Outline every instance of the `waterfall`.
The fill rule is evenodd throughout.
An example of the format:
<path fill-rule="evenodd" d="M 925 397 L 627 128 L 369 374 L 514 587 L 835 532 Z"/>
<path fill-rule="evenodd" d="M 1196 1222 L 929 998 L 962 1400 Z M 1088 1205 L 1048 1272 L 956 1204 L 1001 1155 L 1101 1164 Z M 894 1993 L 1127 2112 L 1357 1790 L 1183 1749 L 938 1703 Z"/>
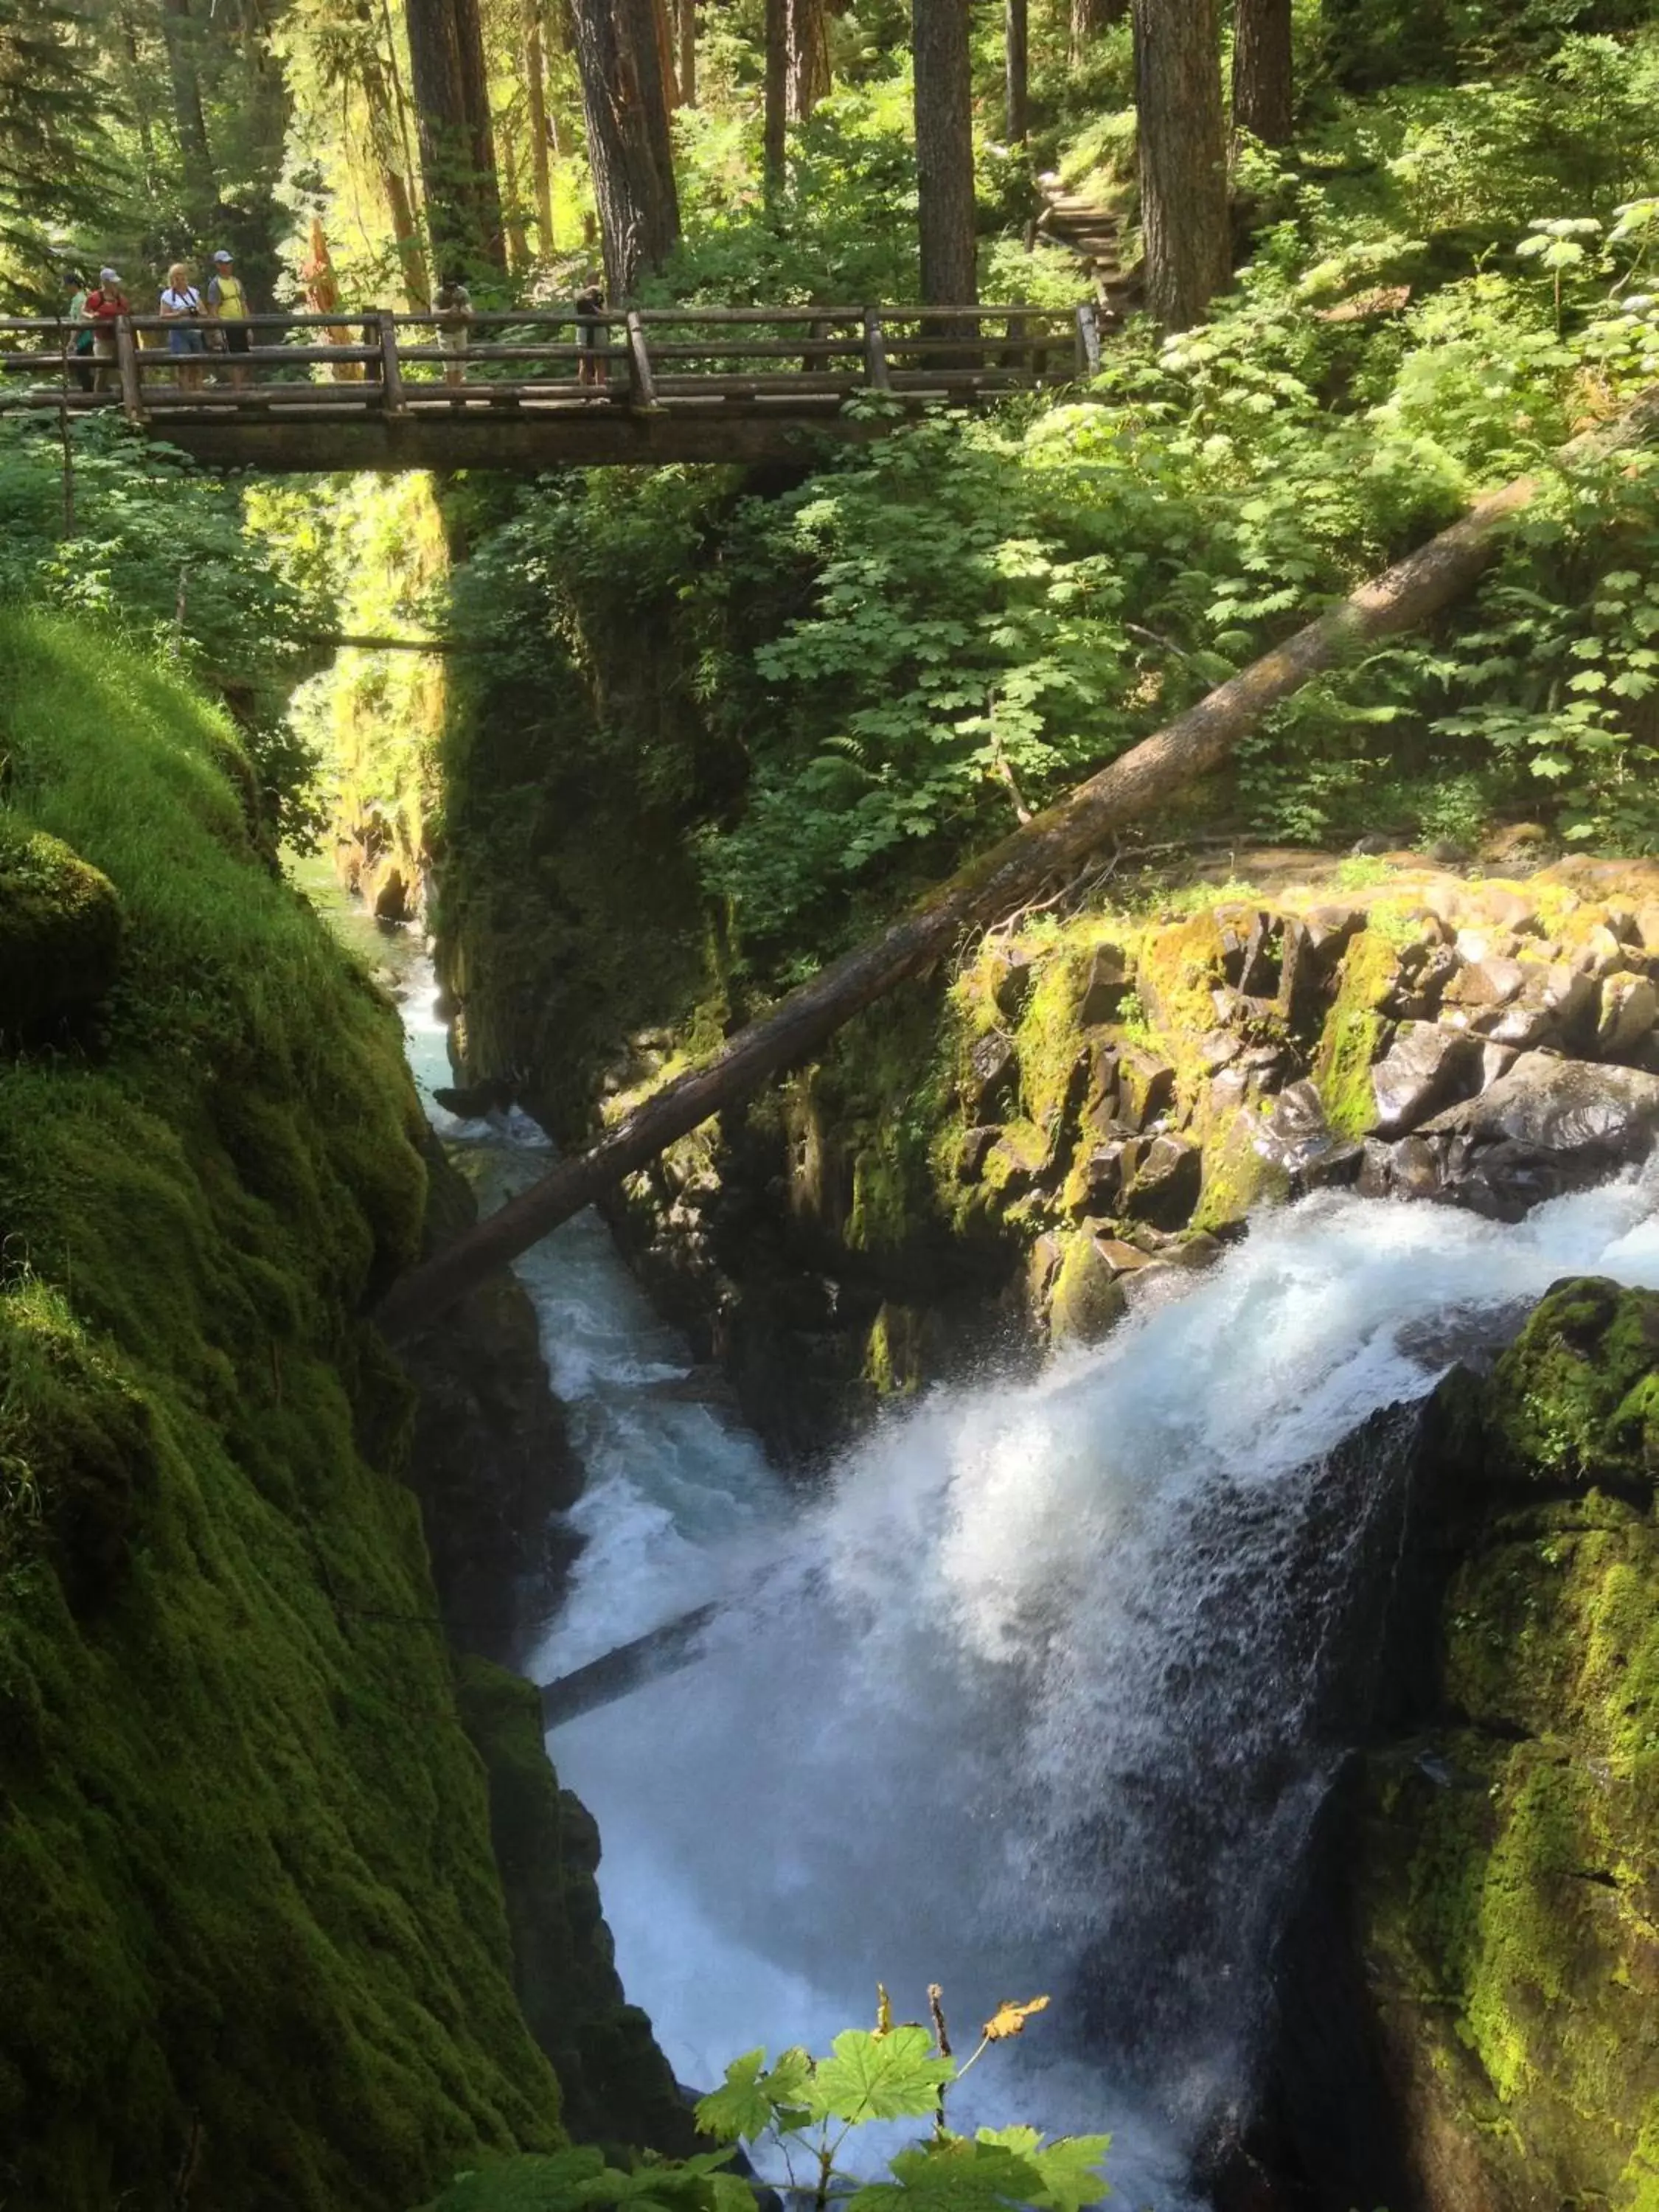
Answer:
<path fill-rule="evenodd" d="M 965 2039 L 1002 1997 L 1055 1999 L 1018 2045 L 988 2058 L 958 2118 L 1115 2132 L 1109 2168 L 1121 2203 L 1182 2204 L 1193 2142 L 1246 2088 L 1267 1949 L 1306 1826 L 1336 1751 L 1322 1699 L 1360 1553 L 1398 1542 L 1401 1507 L 1386 1432 L 1364 1454 L 1338 1449 L 1382 1409 L 1422 1398 L 1460 1350 L 1496 1336 L 1557 1278 L 1585 1271 L 1659 1288 L 1659 1186 L 1650 1175 L 1553 1202 L 1508 1228 L 1450 1210 L 1326 1194 L 1261 1218 L 1212 1270 L 1138 1310 L 1099 1348 L 1059 1359 L 1036 1382 L 939 1389 L 884 1421 L 811 1494 L 782 1485 L 736 1423 L 660 1389 L 688 1365 L 591 1217 L 568 1224 L 520 1264 L 590 1476 L 572 1520 L 586 1540 L 566 1601 L 533 1664 L 545 1680 L 722 1590 L 736 1593 L 699 1663 L 558 1729 L 550 1745 L 562 1775 L 596 1813 L 605 1842 L 602 1893 L 623 1978 L 684 2081 L 706 2086 L 744 2049 L 811 2042 L 870 2017 L 878 1978 L 912 2019 L 937 1979 Z M 495 1191 L 532 1176 L 538 1137 L 527 1122 L 452 1125 Z M 416 1067 L 438 1027 L 416 997 L 410 1005 Z"/>

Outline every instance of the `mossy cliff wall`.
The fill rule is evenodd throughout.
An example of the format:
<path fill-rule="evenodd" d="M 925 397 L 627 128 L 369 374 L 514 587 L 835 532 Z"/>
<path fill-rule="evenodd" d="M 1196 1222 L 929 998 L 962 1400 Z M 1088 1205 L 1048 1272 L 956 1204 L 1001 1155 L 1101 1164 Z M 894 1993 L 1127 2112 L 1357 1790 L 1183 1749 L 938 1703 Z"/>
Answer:
<path fill-rule="evenodd" d="M 562 2139 L 560 2088 L 514 1993 L 526 1984 L 491 1850 L 509 1780 L 540 1757 L 535 1718 L 469 1676 L 459 1702 L 413 1494 L 401 1480 L 412 1414 L 409 1386 L 357 1314 L 420 1243 L 426 1182 L 395 1018 L 261 857 L 238 794 L 234 744 L 222 722 L 146 664 L 70 625 L 0 618 L 0 2194 L 70 2212 L 214 2204 L 277 2212 L 399 2212 L 482 2148 L 544 2146 Z M 577 1839 L 566 1895 L 543 1902 L 595 1980 L 610 1970 L 586 1839 Z"/>
<path fill-rule="evenodd" d="M 1329 1808 L 1308 1900 L 1285 1950 L 1279 2084 L 1292 2136 L 1325 2203 L 1509 2212 L 1571 2203 L 1648 2208 L 1659 2201 L 1659 1296 L 1592 1280 L 1559 1285 L 1485 1383 L 1454 1376 L 1431 1410 L 1413 1509 L 1417 1561 L 1395 1612 L 1389 1738 L 1354 1762 Z"/>

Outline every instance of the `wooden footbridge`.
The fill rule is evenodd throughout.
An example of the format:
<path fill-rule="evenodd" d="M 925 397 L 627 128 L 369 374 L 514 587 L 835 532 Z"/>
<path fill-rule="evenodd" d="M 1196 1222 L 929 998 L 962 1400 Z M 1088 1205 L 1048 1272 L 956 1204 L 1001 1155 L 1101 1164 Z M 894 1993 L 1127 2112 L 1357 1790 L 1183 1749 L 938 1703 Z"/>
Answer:
<path fill-rule="evenodd" d="M 0 413 L 113 411 L 207 465 L 278 472 L 475 467 L 532 470 L 565 465 L 759 461 L 798 456 L 804 434 L 866 441 L 931 404 L 974 408 L 1016 392 L 1064 385 L 1089 374 L 1099 363 L 1095 308 L 811 307 L 637 309 L 583 323 L 571 309 L 475 313 L 460 327 L 439 316 L 380 311 L 256 316 L 240 325 L 200 324 L 206 351 L 173 352 L 178 323 L 135 315 L 100 333 L 97 356 L 76 350 L 86 326 L 51 320 L 0 320 Z"/>

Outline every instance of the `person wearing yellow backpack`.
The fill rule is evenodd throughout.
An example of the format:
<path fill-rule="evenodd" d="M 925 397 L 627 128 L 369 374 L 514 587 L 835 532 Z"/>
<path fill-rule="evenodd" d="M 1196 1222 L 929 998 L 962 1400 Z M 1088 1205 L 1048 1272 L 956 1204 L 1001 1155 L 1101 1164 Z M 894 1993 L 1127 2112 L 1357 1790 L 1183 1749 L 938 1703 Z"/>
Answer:
<path fill-rule="evenodd" d="M 208 312 L 216 325 L 216 344 L 232 356 L 246 354 L 251 342 L 246 324 L 249 310 L 242 282 L 234 272 L 233 253 L 220 248 L 212 255 L 213 270 L 208 288 Z M 246 389 L 249 381 L 249 366 L 231 361 L 229 380 L 234 389 Z"/>

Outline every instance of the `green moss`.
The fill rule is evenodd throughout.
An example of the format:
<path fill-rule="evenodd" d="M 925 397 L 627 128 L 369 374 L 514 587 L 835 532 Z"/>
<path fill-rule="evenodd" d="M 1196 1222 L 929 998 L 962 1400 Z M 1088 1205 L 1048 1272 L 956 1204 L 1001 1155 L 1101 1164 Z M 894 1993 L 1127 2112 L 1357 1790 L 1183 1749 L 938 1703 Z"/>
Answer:
<path fill-rule="evenodd" d="M 0 1040 L 32 1038 L 51 1025 L 74 1022 L 94 1008 L 113 985 L 119 961 L 122 932 L 119 902 L 108 878 L 81 860 L 61 841 L 39 832 L 26 833 L 15 819 L 0 811 Z"/>
<path fill-rule="evenodd" d="M 462 1716 L 488 1776 L 491 1833 L 503 1881 L 513 1941 L 514 1982 L 526 2017 L 556 2066 L 570 2130 L 583 2138 L 685 2152 L 692 2148 L 690 2117 L 644 2014 L 625 2002 L 602 1923 L 597 1875 L 599 1853 L 598 1830 L 578 1799 L 561 1789 L 544 1748 L 539 1698 L 533 1686 L 480 1659 L 466 1658 L 457 1668 Z"/>
<path fill-rule="evenodd" d="M 1368 927 L 1353 937 L 1344 956 L 1334 1001 L 1326 1017 L 1311 1073 L 1323 1103 L 1328 1125 L 1340 1135 L 1364 1136 L 1376 1126 L 1377 1110 L 1370 1071 L 1382 1050 L 1389 1026 L 1380 1010 L 1398 976 L 1397 954 L 1386 933 Z"/>
<path fill-rule="evenodd" d="M 262 865 L 220 764 L 235 740 L 213 714 L 139 659 L 66 623 L 0 617 L 0 735 L 22 833 L 59 837 L 114 886 L 128 931 L 98 1066 L 58 1057 L 0 1065 L 0 2186 L 7 2197 L 79 2212 L 175 2203 L 188 2171 L 194 2199 L 264 2212 L 399 2212 L 477 2150 L 557 2142 L 558 2088 L 519 2010 L 481 1768 L 460 1728 L 414 1500 L 396 1480 L 409 1393 L 358 1310 L 418 1244 L 425 1183 L 395 1022 L 308 912 Z"/>
<path fill-rule="evenodd" d="M 1419 2051 L 1419 2094 L 1437 2107 L 1418 2120 L 1466 2148 L 1499 2197 L 1543 2189 L 1556 2201 L 1602 2201 L 1624 2209 L 1651 2201 L 1659 2160 L 1659 1957 L 1649 1897 L 1659 1824 L 1659 1534 L 1652 1518 L 1651 1395 L 1659 1368 L 1659 1297 L 1591 1280 L 1557 1287 L 1475 1399 L 1480 1425 L 1463 1436 L 1441 1480 L 1483 1483 L 1484 1513 L 1443 1604 L 1443 1703 L 1461 1719 L 1433 1747 L 1455 1781 L 1434 1787 L 1413 1765 L 1373 1777 L 1369 1847 L 1355 1873 L 1373 1964 Z"/>
<path fill-rule="evenodd" d="M 1051 1341 L 1057 1346 L 1095 1344 L 1103 1338 L 1127 1309 L 1124 1291 L 1099 1250 L 1094 1236 L 1086 1231 L 1073 1236 L 1066 1244 L 1050 1295 L 1049 1323 Z"/>
<path fill-rule="evenodd" d="M 1289 1177 L 1283 1167 L 1267 1158 L 1254 1141 L 1261 1122 L 1259 1113 L 1248 1103 L 1237 1109 L 1219 1127 L 1211 1126 L 1203 1133 L 1203 1176 L 1200 1197 L 1190 1223 L 1193 1229 L 1212 1232 L 1241 1223 L 1255 1206 L 1283 1200 L 1289 1193 Z"/>
<path fill-rule="evenodd" d="M 1150 931 L 1142 947 L 1136 981 L 1156 1038 L 1176 1053 L 1188 1054 L 1198 1037 L 1214 1029 L 1218 1021 L 1212 993 L 1224 981 L 1221 933 L 1213 911 L 1206 907 L 1187 920 Z"/>
<path fill-rule="evenodd" d="M 1659 1300 L 1595 1279 L 1559 1285 L 1535 1311 L 1523 1334 L 1501 1362 L 1493 1406 L 1493 1456 L 1501 1471 L 1517 1480 L 1553 1484 L 1595 1482 L 1652 1483 L 1659 1469 Z"/>

